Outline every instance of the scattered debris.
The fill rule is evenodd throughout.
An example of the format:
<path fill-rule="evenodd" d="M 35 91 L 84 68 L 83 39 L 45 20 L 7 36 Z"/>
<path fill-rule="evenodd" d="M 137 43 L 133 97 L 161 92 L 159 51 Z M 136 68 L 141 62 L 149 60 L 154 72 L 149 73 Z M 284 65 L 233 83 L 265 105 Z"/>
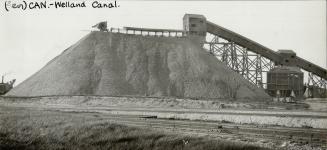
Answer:
<path fill-rule="evenodd" d="M 2 75 L 2 79 L 0 85 L 0 95 L 1 95 L 5 94 L 12 89 L 14 84 L 16 80 L 17 79 L 14 79 L 6 83 L 4 83 L 4 75 Z"/>
<path fill-rule="evenodd" d="M 140 118 L 155 119 L 158 117 L 156 116 L 141 116 Z"/>

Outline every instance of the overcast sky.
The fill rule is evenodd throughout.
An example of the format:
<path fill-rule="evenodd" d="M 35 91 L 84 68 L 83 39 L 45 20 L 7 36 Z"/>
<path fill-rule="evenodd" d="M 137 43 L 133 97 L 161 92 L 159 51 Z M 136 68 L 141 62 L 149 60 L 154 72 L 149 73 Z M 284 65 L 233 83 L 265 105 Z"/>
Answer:
<path fill-rule="evenodd" d="M 297 55 L 325 68 L 327 67 L 326 58 L 326 1 L 267 1 L 263 2 L 257 1 L 246 1 L 242 2 L 234 1 L 229 2 L 227 1 L 118 1 L 120 7 L 112 9 L 105 8 L 101 9 L 86 8 L 76 9 L 54 9 L 32 10 L 20 11 L 18 10 L 6 12 L 4 8 L 4 1 L 1 1 L 0 8 L 0 75 L 7 73 L 6 80 L 16 78 L 19 83 L 27 78 L 37 71 L 53 58 L 87 34 L 88 32 L 82 30 L 90 30 L 92 25 L 100 21 L 108 21 L 108 27 L 114 27 L 133 26 L 140 27 L 182 29 L 182 18 L 185 13 L 193 13 L 205 15 L 208 20 L 240 34 L 249 38 L 265 46 L 275 50 L 282 49 L 291 49 L 295 51 Z"/>

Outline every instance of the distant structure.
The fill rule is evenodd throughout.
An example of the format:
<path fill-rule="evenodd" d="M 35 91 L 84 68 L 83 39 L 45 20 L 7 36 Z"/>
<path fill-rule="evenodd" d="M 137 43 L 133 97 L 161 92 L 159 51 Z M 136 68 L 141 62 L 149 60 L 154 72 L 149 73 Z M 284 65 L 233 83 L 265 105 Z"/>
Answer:
<path fill-rule="evenodd" d="M 199 42 L 203 45 L 205 43 L 206 39 L 207 28 L 206 23 L 206 19 L 203 15 L 193 14 L 185 14 L 183 18 L 183 28 L 186 32 L 188 36 L 189 36 L 195 40 Z"/>
<path fill-rule="evenodd" d="M 96 28 L 100 30 L 101 31 L 106 32 L 104 31 L 108 32 L 107 25 L 107 21 L 102 21 L 104 22 L 101 22 L 93 26 L 92 27 L 92 28 Z"/>
<path fill-rule="evenodd" d="M 281 58 L 278 65 L 285 66 L 289 66 L 298 68 L 297 66 L 298 60 L 294 58 L 296 58 L 296 53 L 292 50 L 288 50 L 280 49 L 282 50 L 278 50 L 277 53 L 280 53 L 278 54 L 282 57 Z"/>
<path fill-rule="evenodd" d="M 275 97 L 284 98 L 288 98 L 292 97 L 296 99 L 300 99 L 303 98 L 304 91 L 303 78 L 303 73 L 300 68 L 296 66 L 297 64 L 297 60 L 295 59 L 296 55 L 295 51 L 289 50 L 278 50 L 277 52 L 282 56 L 282 60 L 279 66 L 276 66 L 268 72 L 267 73 L 267 91 L 270 96 Z"/>
<path fill-rule="evenodd" d="M 13 84 L 14 84 L 16 80 L 14 79 L 6 83 L 4 83 L 4 76 L 2 76 L 2 79 L 0 85 L 0 95 L 4 95 L 5 94 L 10 90 L 13 88 Z"/>
<path fill-rule="evenodd" d="M 296 99 L 298 99 L 302 98 L 304 93 L 303 78 L 303 72 L 297 67 L 283 66 L 279 66 L 270 70 L 267 74 L 267 90 L 269 95 L 275 97 L 277 97 L 278 90 L 280 94 L 279 97 L 291 97 L 292 93 L 293 92 Z"/>

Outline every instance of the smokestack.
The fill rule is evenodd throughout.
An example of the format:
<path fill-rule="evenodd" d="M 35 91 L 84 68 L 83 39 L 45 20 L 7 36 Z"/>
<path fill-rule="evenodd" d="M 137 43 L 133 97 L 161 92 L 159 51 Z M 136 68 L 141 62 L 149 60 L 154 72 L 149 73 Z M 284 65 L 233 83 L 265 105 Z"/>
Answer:
<path fill-rule="evenodd" d="M 2 82 L 0 83 L 4 83 L 4 76 L 2 76 Z"/>

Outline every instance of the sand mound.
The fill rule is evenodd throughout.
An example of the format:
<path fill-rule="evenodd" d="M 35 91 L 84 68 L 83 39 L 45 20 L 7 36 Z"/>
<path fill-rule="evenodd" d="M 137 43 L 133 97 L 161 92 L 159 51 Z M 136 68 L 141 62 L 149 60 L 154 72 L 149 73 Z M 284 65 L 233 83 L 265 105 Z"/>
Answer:
<path fill-rule="evenodd" d="M 214 57 L 188 39 L 184 38 L 147 37 L 114 33 L 92 32 L 62 53 L 51 61 L 39 71 L 6 94 L 9 96 L 33 96 L 56 95 L 97 95 L 120 96 L 128 95 L 143 96 L 166 96 L 196 98 L 232 98 L 263 99 L 268 98 L 264 91 L 255 87 L 236 73 L 228 69 L 225 65 L 221 63 Z"/>

